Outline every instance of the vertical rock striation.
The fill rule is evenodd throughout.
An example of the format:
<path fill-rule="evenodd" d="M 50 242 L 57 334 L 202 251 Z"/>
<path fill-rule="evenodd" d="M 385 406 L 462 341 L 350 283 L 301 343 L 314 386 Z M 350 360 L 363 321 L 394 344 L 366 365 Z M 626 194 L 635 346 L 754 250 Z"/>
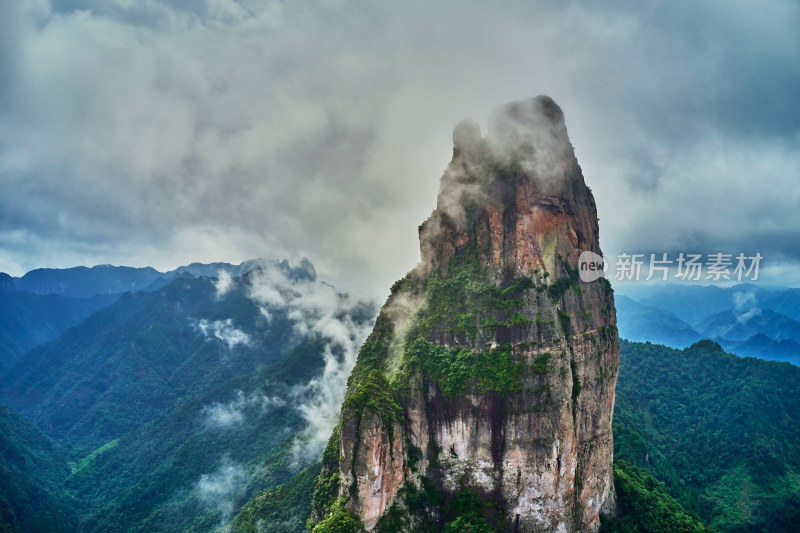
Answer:
<path fill-rule="evenodd" d="M 600 516 L 614 511 L 612 417 L 619 356 L 613 294 L 607 281 L 580 282 L 577 259 L 583 250 L 600 254 L 596 208 L 569 141 L 561 110 L 549 97 L 540 97 L 503 106 L 492 114 L 486 138 L 476 124 L 466 121 L 455 127 L 453 159 L 442 177 L 436 210 L 420 227 L 421 264 L 395 284 L 352 373 L 337 432 L 332 436 L 317 483 L 309 528 L 317 532 L 349 530 L 361 523 L 369 531 L 407 531 L 495 527 L 504 531 L 596 531 Z"/>

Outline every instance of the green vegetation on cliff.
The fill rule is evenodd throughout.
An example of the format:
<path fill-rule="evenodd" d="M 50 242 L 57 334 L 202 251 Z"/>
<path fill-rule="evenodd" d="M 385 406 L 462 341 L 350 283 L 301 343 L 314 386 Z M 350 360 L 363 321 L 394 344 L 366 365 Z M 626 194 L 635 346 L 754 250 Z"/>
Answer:
<path fill-rule="evenodd" d="M 419 488 L 412 484 L 406 484 L 400 490 L 403 509 L 395 503 L 384 513 L 375 528 L 375 533 L 394 533 L 413 530 L 417 533 L 494 533 L 503 530 L 502 518 L 495 512 L 488 513 L 495 517 L 491 525 L 486 518 L 488 507 L 497 505 L 495 501 L 486 502 L 469 489 L 463 489 L 449 499 L 435 485 L 428 477 L 421 477 Z"/>
<path fill-rule="evenodd" d="M 342 500 L 338 500 L 334 505 L 327 517 L 313 528 L 312 533 L 365 533 L 365 528 L 358 518 L 344 508 Z"/>
<path fill-rule="evenodd" d="M 340 487 L 340 474 L 339 470 L 341 425 L 337 425 L 330 437 L 322 456 L 319 474 L 313 486 L 313 491 L 306 495 L 311 504 L 311 512 L 306 523 L 306 528 L 309 532 L 330 513 L 338 498 Z"/>
<path fill-rule="evenodd" d="M 342 410 L 345 416 L 355 416 L 359 423 L 365 411 L 370 411 L 378 415 L 391 437 L 395 423 L 403 420 L 403 412 L 401 407 L 394 399 L 390 385 L 382 371 L 374 368 L 364 377 L 356 381 L 348 391 L 345 397 Z"/>
<path fill-rule="evenodd" d="M 445 398 L 450 398 L 475 387 L 479 393 L 493 392 L 508 393 L 521 390 L 522 386 L 521 378 L 525 369 L 525 364 L 513 356 L 511 346 L 507 344 L 500 348 L 474 353 L 469 348 L 444 347 L 419 337 L 408 347 L 403 369 L 410 373 L 417 369 L 423 369 L 425 375 L 438 384 Z"/>
<path fill-rule="evenodd" d="M 422 303 L 410 318 L 410 325 L 400 338 L 395 337 L 395 325 L 385 312 L 379 316 L 374 329 L 361 350 L 349 384 L 350 390 L 344 405 L 349 413 L 355 413 L 361 407 L 370 407 L 381 415 L 385 422 L 403 418 L 395 399 L 400 391 L 416 373 L 421 371 L 425 378 L 437 384 L 445 397 L 449 398 L 472 388 L 481 393 L 492 392 L 508 393 L 521 390 L 523 377 L 527 369 L 515 354 L 510 343 L 497 348 L 476 350 L 469 347 L 474 344 L 479 330 L 489 331 L 493 336 L 498 329 L 523 328 L 536 323 L 536 319 L 525 317 L 521 312 L 524 291 L 535 288 L 539 293 L 544 290 L 543 280 L 524 277 L 515 278 L 507 287 L 500 289 L 488 280 L 485 270 L 480 267 L 474 253 L 468 250 L 457 255 L 449 264 L 446 279 L 436 270 L 423 282 L 414 271 L 393 285 L 392 294 L 403 292 L 412 299 L 421 299 Z M 456 346 L 446 347 L 430 340 L 440 335 L 451 336 L 458 341 Z M 396 361 L 390 361 L 394 344 L 399 352 Z M 541 374 L 544 368 L 540 364 L 533 371 Z"/>
<path fill-rule="evenodd" d="M 522 296 L 525 291 L 535 287 L 539 293 L 545 289 L 544 281 L 528 277 L 518 277 L 502 289 L 491 283 L 484 268 L 479 265 L 475 250 L 469 249 L 458 254 L 448 264 L 446 278 L 435 269 L 424 282 L 422 292 L 424 303 L 407 335 L 407 339 L 412 341 L 419 336 L 429 337 L 441 334 L 452 335 L 468 343 L 474 341 L 480 329 L 495 332 L 499 327 L 526 326 L 535 321 L 519 312 L 523 303 Z"/>

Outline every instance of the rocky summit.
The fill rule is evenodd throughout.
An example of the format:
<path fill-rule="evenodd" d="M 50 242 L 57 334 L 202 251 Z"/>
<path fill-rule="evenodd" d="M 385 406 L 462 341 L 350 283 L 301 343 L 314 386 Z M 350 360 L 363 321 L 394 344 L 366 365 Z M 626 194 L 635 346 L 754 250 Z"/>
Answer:
<path fill-rule="evenodd" d="M 597 531 L 601 516 L 614 513 L 612 414 L 619 361 L 619 349 L 613 293 L 606 279 L 583 283 L 579 276 L 579 256 L 584 250 L 600 254 L 596 207 L 568 138 L 563 113 L 552 99 L 542 96 L 505 105 L 492 113 L 486 137 L 475 123 L 464 121 L 455 128 L 453 157 L 441 180 L 436 210 L 419 228 L 421 263 L 394 285 L 351 374 L 339 424 L 325 452 L 308 525 L 314 531 L 487 531 L 552 532 Z"/>

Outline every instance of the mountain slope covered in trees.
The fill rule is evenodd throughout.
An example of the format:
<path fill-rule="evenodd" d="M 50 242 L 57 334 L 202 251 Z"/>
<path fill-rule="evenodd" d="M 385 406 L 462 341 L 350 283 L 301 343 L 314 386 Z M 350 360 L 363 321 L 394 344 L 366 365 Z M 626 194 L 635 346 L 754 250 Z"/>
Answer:
<path fill-rule="evenodd" d="M 239 278 L 179 277 L 160 289 L 129 293 L 52 341 L 26 354 L 0 382 L 1 399 L 22 413 L 8 410 L 18 422 L 8 433 L 16 440 L 35 430 L 38 437 L 24 437 L 52 447 L 52 458 L 39 470 L 27 460 L 16 460 L 8 445 L 0 453 L 2 464 L 18 465 L 13 478 L 25 497 L 16 497 L 9 484 L 2 487 L 3 516 L 20 531 L 37 530 L 20 522 L 20 516 L 48 516 L 51 531 L 210 531 L 224 526 L 247 500 L 286 481 L 314 461 L 324 441 L 315 432 L 330 432 L 324 410 L 338 408 L 352 352 L 373 319 L 374 309 L 316 280 L 312 264 L 305 262 L 294 269 L 283 263 L 266 264 Z M 52 503 L 38 495 L 50 494 Z"/>
<path fill-rule="evenodd" d="M 83 509 L 79 501 L 69 496 L 63 488 L 69 469 L 64 451 L 29 421 L 9 407 L 0 405 L 0 488 L 0 531 L 70 531 L 76 526 L 78 513 Z"/>
<path fill-rule="evenodd" d="M 792 365 L 739 357 L 723 352 L 718 344 L 705 339 L 682 351 L 658 345 L 621 341 L 621 364 L 614 424 L 616 457 L 643 468 L 665 483 L 667 491 L 688 508 L 696 512 L 707 525 L 719 531 L 789 531 L 788 524 L 800 522 L 800 369 Z"/>

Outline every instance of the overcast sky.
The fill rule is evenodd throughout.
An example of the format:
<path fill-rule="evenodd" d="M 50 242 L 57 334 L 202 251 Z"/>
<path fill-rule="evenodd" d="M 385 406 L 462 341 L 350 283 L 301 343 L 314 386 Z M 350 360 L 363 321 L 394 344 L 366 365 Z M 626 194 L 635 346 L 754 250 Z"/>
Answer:
<path fill-rule="evenodd" d="M 383 297 L 391 284 L 419 261 L 417 227 L 433 209 L 439 179 L 451 155 L 453 126 L 465 117 L 484 125 L 492 109 L 507 102 L 547 93 L 562 107 L 577 156 L 598 203 L 602 246 L 607 256 L 625 250 L 760 252 L 771 276 L 800 283 L 800 4 L 796 0 L 620 2 L 450 2 L 158 0 L 7 0 L 0 5 L 0 270 L 17 276 L 32 268 L 113 263 L 169 269 L 188 262 L 308 256 L 323 278 Z"/>

